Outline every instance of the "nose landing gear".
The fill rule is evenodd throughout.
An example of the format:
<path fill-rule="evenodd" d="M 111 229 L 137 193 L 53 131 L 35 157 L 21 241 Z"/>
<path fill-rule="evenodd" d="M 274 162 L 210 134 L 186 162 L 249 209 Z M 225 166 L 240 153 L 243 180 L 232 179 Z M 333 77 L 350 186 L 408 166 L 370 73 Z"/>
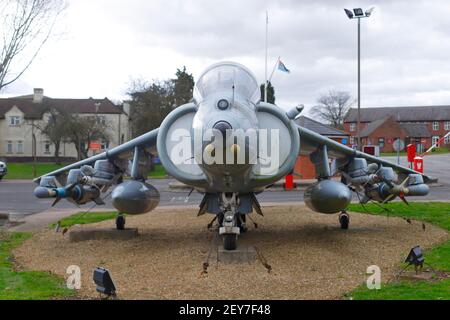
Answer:
<path fill-rule="evenodd" d="M 238 222 L 239 216 L 238 218 L 237 206 L 238 208 L 237 194 L 233 193 L 230 198 L 225 194 L 221 194 L 221 208 L 223 212 L 223 219 L 219 219 L 219 221 L 222 220 L 220 224 L 219 233 L 221 235 L 223 235 L 223 246 L 225 250 L 237 250 L 237 238 L 240 233 L 240 229 Z"/>

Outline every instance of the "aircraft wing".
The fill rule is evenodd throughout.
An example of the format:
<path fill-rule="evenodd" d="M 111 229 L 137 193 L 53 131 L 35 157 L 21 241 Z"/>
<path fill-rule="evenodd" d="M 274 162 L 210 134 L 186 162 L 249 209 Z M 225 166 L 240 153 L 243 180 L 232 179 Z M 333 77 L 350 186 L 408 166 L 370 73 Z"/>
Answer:
<path fill-rule="evenodd" d="M 300 137 L 301 148 L 300 154 L 310 154 L 322 146 L 326 146 L 330 157 L 339 160 L 344 164 L 353 158 L 364 158 L 369 163 L 375 163 L 386 167 L 390 167 L 399 173 L 407 175 L 412 174 L 420 174 L 420 173 L 410 169 L 362 152 L 355 150 L 335 141 L 303 127 L 298 126 Z M 429 176 L 421 174 L 423 178 L 425 183 L 430 183 L 438 181 Z"/>
<path fill-rule="evenodd" d="M 124 171 L 128 168 L 128 160 L 133 156 L 133 152 L 136 147 L 142 150 L 147 150 L 156 145 L 157 138 L 159 129 L 156 129 L 125 143 L 105 152 L 80 161 L 64 167 L 55 171 L 49 173 L 34 180 L 38 185 L 44 176 L 53 176 L 57 177 L 65 174 L 72 169 L 78 169 L 83 166 L 93 164 L 99 160 L 109 160 Z"/>

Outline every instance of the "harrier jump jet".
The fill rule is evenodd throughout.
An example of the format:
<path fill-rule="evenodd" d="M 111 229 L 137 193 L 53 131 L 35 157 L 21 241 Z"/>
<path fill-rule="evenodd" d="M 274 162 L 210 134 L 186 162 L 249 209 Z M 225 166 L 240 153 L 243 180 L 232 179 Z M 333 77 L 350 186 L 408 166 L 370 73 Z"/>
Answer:
<path fill-rule="evenodd" d="M 240 64 L 229 62 L 222 62 L 209 67 L 199 78 L 195 88 L 192 102 L 175 108 L 165 119 L 160 127 L 108 151 L 57 170 L 35 180 L 38 185 L 33 194 L 39 198 L 55 198 L 55 203 L 64 198 L 76 204 L 85 204 L 91 202 L 103 205 L 102 194 L 112 187 L 112 203 L 119 213 L 116 223 L 119 230 L 125 226 L 122 214 L 144 214 L 154 209 L 159 204 L 159 193 L 147 180 L 151 164 L 150 149 L 156 146 L 161 162 L 168 174 L 204 195 L 200 205 L 199 215 L 208 213 L 214 215 L 218 223 L 218 231 L 223 237 L 224 249 L 236 250 L 238 234 L 245 231 L 246 216 L 254 211 L 263 215 L 256 196 L 285 176 L 292 172 L 298 155 L 309 155 L 316 168 L 317 182 L 305 191 L 304 199 L 308 207 L 317 212 L 325 214 L 340 213 L 341 228 L 348 229 L 349 217 L 345 211 L 352 199 L 352 192 L 357 192 L 362 203 L 373 201 L 384 203 L 398 197 L 405 201 L 405 196 L 424 196 L 428 194 L 430 177 L 350 148 L 297 125 L 294 121 L 303 110 L 299 106 L 287 112 L 275 105 L 260 101 L 260 88 L 252 72 Z M 341 182 L 330 179 L 340 173 Z"/>

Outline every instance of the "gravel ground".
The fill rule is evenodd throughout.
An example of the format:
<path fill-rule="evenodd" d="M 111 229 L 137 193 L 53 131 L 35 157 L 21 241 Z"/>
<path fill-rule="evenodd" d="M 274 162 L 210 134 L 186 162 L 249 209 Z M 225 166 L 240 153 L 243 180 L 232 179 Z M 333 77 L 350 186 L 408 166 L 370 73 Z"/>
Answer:
<path fill-rule="evenodd" d="M 339 229 L 336 215 L 328 216 L 314 213 L 302 206 L 265 207 L 265 217 L 254 217 L 259 225 L 259 229 L 250 228 L 249 232 L 240 237 L 240 245 L 254 245 L 273 269 L 270 274 L 260 262 L 229 265 L 217 263 L 217 245 L 211 256 L 208 273 L 202 275 L 202 265 L 206 261 L 215 233 L 206 231 L 206 226 L 212 216 L 197 217 L 194 209 L 158 209 L 148 215 L 127 218 L 127 226 L 140 228 L 139 238 L 123 242 L 107 241 L 91 241 L 79 243 L 69 243 L 68 238 L 51 231 L 42 231 L 14 251 L 18 264 L 30 269 L 48 271 L 64 276 L 66 268 L 71 265 L 79 265 L 82 271 L 82 288 L 79 294 L 83 297 L 98 298 L 92 279 L 92 270 L 99 265 L 109 269 L 117 286 L 119 298 L 126 299 L 339 299 L 346 292 L 365 282 L 367 267 L 374 264 L 382 267 L 382 281 L 387 281 L 394 273 L 396 268 L 412 247 L 419 244 L 426 249 L 449 238 L 447 231 L 428 225 L 424 233 L 421 223 L 416 222 L 411 225 L 401 219 L 352 214 L 350 230 L 344 231 Z M 113 226 L 110 220 L 90 226 L 106 227 Z"/>

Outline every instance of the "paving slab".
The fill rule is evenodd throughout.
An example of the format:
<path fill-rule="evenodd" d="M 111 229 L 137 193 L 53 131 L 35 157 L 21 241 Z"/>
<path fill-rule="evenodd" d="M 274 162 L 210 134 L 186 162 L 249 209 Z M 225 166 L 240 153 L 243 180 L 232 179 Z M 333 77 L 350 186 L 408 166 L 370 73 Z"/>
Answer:
<path fill-rule="evenodd" d="M 129 240 L 138 237 L 139 233 L 137 228 L 133 228 L 122 230 L 113 229 L 105 228 L 100 229 L 98 228 L 81 228 L 77 229 L 74 229 L 69 232 L 69 242 L 77 242 L 95 240 Z"/>
<path fill-rule="evenodd" d="M 255 261 L 257 257 L 257 253 L 255 248 L 251 246 L 240 246 L 235 250 L 225 250 L 222 246 L 218 246 L 218 261 L 222 263 L 228 264 L 243 263 L 251 263 Z"/>

